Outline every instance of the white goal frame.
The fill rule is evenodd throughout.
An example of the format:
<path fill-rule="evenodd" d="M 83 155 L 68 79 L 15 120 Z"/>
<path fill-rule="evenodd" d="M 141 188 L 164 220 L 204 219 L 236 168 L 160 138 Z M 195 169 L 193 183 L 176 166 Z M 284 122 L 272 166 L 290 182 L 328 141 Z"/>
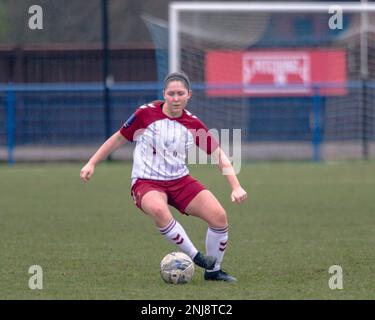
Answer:
<path fill-rule="evenodd" d="M 361 74 L 366 77 L 367 73 L 367 33 L 368 21 L 367 12 L 375 12 L 375 4 L 367 3 L 367 0 L 363 0 L 360 2 L 329 2 L 325 3 L 311 2 L 300 3 L 288 2 L 254 2 L 250 3 L 246 2 L 170 2 L 169 7 L 169 72 L 180 71 L 180 50 L 181 52 L 179 37 L 179 20 L 181 12 L 272 12 L 319 12 L 323 13 L 326 12 L 329 18 L 330 10 L 340 8 L 343 13 L 361 13 Z"/>

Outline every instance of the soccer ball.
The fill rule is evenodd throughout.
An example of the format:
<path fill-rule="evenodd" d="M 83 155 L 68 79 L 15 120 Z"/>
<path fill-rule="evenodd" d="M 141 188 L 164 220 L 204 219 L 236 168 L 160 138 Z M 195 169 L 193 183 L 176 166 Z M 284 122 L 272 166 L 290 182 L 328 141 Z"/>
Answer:
<path fill-rule="evenodd" d="M 182 252 L 173 252 L 166 255 L 162 260 L 160 264 L 160 273 L 162 278 L 166 283 L 177 284 L 182 284 L 190 282 L 192 280 L 195 270 L 193 262 L 189 256 Z"/>

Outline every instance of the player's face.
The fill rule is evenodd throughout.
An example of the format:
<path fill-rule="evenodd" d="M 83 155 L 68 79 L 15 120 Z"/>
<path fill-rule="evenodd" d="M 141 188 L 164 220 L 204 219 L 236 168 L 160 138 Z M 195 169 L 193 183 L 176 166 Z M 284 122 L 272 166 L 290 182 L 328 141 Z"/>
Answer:
<path fill-rule="evenodd" d="M 186 106 L 190 98 L 192 93 L 186 87 L 183 82 L 177 80 L 177 81 L 170 81 L 164 91 L 164 98 L 166 103 L 165 104 L 167 108 L 167 112 L 174 116 L 181 116 L 182 112 Z"/>

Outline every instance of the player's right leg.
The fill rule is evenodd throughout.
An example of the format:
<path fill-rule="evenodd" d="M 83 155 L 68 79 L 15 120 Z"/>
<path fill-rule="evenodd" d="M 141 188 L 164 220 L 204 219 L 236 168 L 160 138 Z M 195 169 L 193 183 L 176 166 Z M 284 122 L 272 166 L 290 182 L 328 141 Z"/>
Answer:
<path fill-rule="evenodd" d="M 197 250 L 186 233 L 183 227 L 173 217 L 168 206 L 167 195 L 163 192 L 152 190 L 143 195 L 141 201 L 141 207 L 144 212 L 151 217 L 162 235 L 170 242 L 178 246 L 180 250 L 190 256 L 197 265 L 206 269 L 211 269 L 215 266 L 216 258 L 207 256 L 205 256 Z"/>
<path fill-rule="evenodd" d="M 151 218 L 159 229 L 165 227 L 173 218 L 168 206 L 167 200 L 167 196 L 164 192 L 153 190 L 143 195 L 140 205 L 142 210 Z"/>

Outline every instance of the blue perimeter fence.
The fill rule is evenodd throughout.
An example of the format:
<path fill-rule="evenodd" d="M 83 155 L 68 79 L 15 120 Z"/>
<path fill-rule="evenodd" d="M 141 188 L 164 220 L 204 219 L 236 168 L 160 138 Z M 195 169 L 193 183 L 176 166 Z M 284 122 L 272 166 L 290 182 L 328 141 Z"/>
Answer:
<path fill-rule="evenodd" d="M 242 129 L 243 140 L 247 142 L 265 142 L 310 141 L 313 149 L 313 160 L 320 161 L 321 143 L 325 140 L 355 140 L 365 144 L 374 138 L 374 111 L 375 83 L 358 81 L 346 84 L 347 95 L 339 97 L 326 97 L 320 93 L 328 87 L 316 85 L 313 89 L 314 95 L 307 97 L 238 97 L 229 98 L 211 97 L 206 95 L 206 90 L 221 87 L 195 83 L 192 87 L 194 92 L 189 109 L 204 121 L 209 128 Z M 106 139 L 106 132 L 118 130 L 139 105 L 161 98 L 162 83 L 136 83 L 114 84 L 110 89 L 110 120 L 105 116 L 104 97 L 104 85 L 95 83 L 85 84 L 80 83 L 70 84 L 0 84 L 0 146 L 5 146 L 8 154 L 8 163 L 12 165 L 15 146 L 36 145 L 79 145 L 98 144 Z M 239 88 L 238 84 L 224 88 Z"/>

